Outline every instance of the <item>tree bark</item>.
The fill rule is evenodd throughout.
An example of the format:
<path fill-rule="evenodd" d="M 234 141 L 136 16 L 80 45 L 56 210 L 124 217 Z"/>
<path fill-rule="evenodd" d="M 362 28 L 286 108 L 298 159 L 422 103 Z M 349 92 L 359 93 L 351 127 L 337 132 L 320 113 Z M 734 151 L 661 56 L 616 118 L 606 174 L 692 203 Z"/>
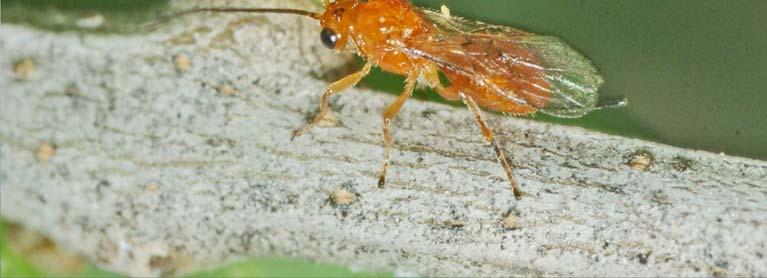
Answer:
<path fill-rule="evenodd" d="M 516 202 L 491 147 L 486 144 L 465 107 L 410 100 L 394 121 L 395 150 L 385 189 L 375 187 L 383 156 L 380 113 L 396 97 L 357 87 L 331 100 L 334 117 L 291 143 L 290 132 L 305 125 L 318 109 L 318 101 L 332 74 L 349 62 L 324 48 L 318 40 L 319 29 L 310 19 L 287 15 L 202 15 L 180 20 L 151 33 L 130 35 L 90 35 L 50 32 L 5 23 L 0 34 L 2 83 L 1 122 L 2 216 L 47 234 L 58 243 L 77 250 L 101 266 L 126 274 L 147 275 L 186 271 L 249 256 L 279 256 L 350 265 L 364 269 L 433 276 L 590 275 L 648 276 L 653 275 L 767 275 L 765 255 L 767 236 L 767 162 L 683 149 L 584 130 L 485 113 L 506 152 L 514 158 L 515 174 L 527 195 Z"/>

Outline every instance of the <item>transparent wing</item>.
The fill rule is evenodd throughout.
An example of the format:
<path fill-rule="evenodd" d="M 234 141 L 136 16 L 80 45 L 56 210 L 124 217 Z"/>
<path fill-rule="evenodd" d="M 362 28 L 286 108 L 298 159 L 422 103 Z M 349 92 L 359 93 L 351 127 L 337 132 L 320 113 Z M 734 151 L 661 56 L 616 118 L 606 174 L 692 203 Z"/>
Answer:
<path fill-rule="evenodd" d="M 560 117 L 579 117 L 595 109 L 598 89 L 603 81 L 593 64 L 585 57 L 555 37 L 537 35 L 514 28 L 481 23 L 422 9 L 423 16 L 435 25 L 437 32 L 427 36 L 421 36 L 409 42 L 402 51 L 434 61 L 443 71 L 447 70 L 471 79 L 477 84 L 482 84 L 496 94 L 506 99 L 531 106 L 545 113 Z M 498 82 L 499 78 L 507 80 Z"/>

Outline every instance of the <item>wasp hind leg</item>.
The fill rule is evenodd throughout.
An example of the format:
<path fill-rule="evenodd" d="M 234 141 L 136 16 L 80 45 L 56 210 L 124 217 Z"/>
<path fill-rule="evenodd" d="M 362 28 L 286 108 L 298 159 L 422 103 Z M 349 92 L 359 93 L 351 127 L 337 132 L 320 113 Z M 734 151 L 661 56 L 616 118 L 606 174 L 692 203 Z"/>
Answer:
<path fill-rule="evenodd" d="M 345 90 L 355 85 L 370 72 L 372 65 L 368 63 L 359 71 L 351 74 L 331 84 L 321 96 L 320 105 L 320 111 L 311 122 L 301 129 L 296 130 L 292 132 L 291 141 L 307 132 L 322 120 L 329 111 L 330 111 L 328 101 L 329 97 L 339 94 Z"/>
<path fill-rule="evenodd" d="M 494 132 L 488 126 L 482 116 L 480 108 L 474 100 L 470 97 L 460 92 L 460 97 L 474 115 L 476 121 L 485 139 L 493 146 L 497 159 L 502 165 L 506 174 L 515 198 L 520 199 L 523 194 L 520 190 L 517 182 L 513 175 L 512 168 L 509 163 L 494 137 Z"/>
<path fill-rule="evenodd" d="M 404 104 L 412 94 L 417 80 L 417 76 L 408 76 L 407 78 L 405 87 L 403 91 L 395 101 L 387 107 L 383 114 L 383 134 L 385 146 L 385 156 L 381 172 L 379 176 L 378 187 L 383 188 L 385 184 L 385 178 L 390 161 L 393 144 L 393 139 L 389 132 L 389 125 L 392 119 L 393 119 Z"/>
<path fill-rule="evenodd" d="M 458 92 L 455 87 L 451 86 L 446 87 L 442 85 L 440 80 L 438 70 L 434 67 L 432 67 L 425 71 L 424 70 L 423 76 L 430 87 L 436 90 L 438 94 L 447 100 L 453 101 L 461 99 Z"/>

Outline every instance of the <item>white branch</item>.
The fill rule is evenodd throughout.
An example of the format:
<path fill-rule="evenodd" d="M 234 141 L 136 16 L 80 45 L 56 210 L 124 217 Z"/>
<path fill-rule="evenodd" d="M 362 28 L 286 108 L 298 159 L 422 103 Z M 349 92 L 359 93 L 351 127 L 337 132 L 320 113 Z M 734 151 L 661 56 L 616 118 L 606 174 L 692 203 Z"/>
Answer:
<path fill-rule="evenodd" d="M 329 82 L 317 79 L 345 63 L 318 43 L 317 26 L 308 19 L 287 15 L 195 16 L 149 35 L 107 36 L 54 33 L 5 24 L 0 34 L 2 83 L 2 147 L 2 216 L 40 231 L 113 270 L 139 275 L 190 269 L 252 255 L 277 255 L 350 265 L 365 269 L 448 276 L 496 275 L 767 275 L 765 256 L 767 236 L 767 166 L 765 162 L 689 150 L 498 115 L 487 115 L 508 153 L 514 157 L 515 173 L 528 196 L 515 202 L 491 148 L 486 145 L 465 108 L 410 100 L 394 123 L 396 143 L 387 189 L 377 189 L 375 185 L 383 154 L 380 113 L 394 96 L 363 89 L 353 89 L 332 100 L 338 125 L 319 127 L 291 143 L 289 131 L 303 126 L 317 110 L 319 95 Z M 653 153 L 655 162 L 645 171 L 632 169 L 626 162 L 639 149 Z M 26 78 L 13 71 L 13 62 L 29 58 L 35 64 Z M 172 57 L 190 55 L 189 70 L 180 73 Z M 334 199 L 350 205 L 336 205 L 330 197 L 338 188 L 352 192 Z M 683 164 L 680 156 L 692 164 L 682 172 Z"/>

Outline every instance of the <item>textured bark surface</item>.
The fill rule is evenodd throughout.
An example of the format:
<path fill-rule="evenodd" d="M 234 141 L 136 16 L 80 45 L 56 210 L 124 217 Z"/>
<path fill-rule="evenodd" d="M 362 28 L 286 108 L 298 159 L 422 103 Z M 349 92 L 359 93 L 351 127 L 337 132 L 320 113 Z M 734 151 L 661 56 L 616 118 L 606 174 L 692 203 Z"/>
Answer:
<path fill-rule="evenodd" d="M 291 143 L 289 131 L 303 126 L 317 110 L 319 95 L 329 82 L 322 78 L 346 62 L 320 45 L 314 22 L 293 16 L 195 16 L 150 34 L 102 36 L 49 32 L 5 24 L 0 35 L 1 104 L 2 217 L 38 230 L 111 270 L 138 275 L 184 271 L 249 256 L 281 256 L 344 264 L 365 269 L 434 275 L 767 275 L 767 222 L 767 166 L 765 162 L 677 148 L 583 130 L 494 115 L 487 116 L 517 168 L 515 172 L 527 196 L 515 202 L 490 147 L 482 139 L 467 109 L 413 100 L 407 104 L 394 124 L 396 143 L 387 189 L 374 187 L 383 155 L 380 114 L 394 96 L 357 88 L 331 100 L 336 117 Z M 642 171 L 644 153 L 651 163 Z"/>

